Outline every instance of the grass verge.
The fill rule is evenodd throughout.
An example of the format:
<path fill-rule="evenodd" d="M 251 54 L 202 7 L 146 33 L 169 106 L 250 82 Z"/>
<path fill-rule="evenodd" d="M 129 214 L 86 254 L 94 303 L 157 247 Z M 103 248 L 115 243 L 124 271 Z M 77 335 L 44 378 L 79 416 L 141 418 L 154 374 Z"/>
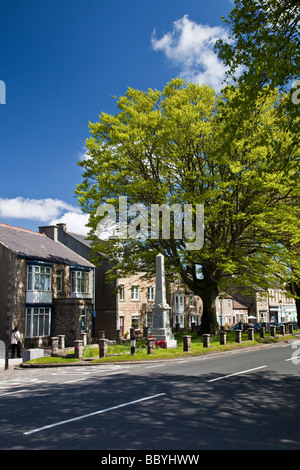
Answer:
<path fill-rule="evenodd" d="M 119 345 L 108 345 L 106 357 L 99 358 L 99 349 L 98 345 L 92 345 L 86 346 L 83 350 L 83 361 L 93 363 L 143 361 L 177 359 L 175 358 L 194 357 L 218 352 L 222 352 L 251 347 L 260 344 L 270 344 L 288 340 L 295 339 L 295 335 L 287 335 L 283 336 L 279 335 L 272 337 L 268 333 L 263 340 L 256 333 L 254 341 L 249 341 L 247 332 L 243 332 L 242 337 L 242 343 L 235 343 L 235 332 L 228 332 L 226 345 L 220 345 L 220 341 L 219 336 L 212 336 L 210 340 L 210 348 L 204 348 L 202 336 L 195 333 L 186 332 L 191 336 L 191 352 L 183 352 L 183 333 L 175 335 L 177 342 L 177 348 L 171 349 L 164 349 L 157 346 L 155 350 L 155 354 L 148 354 L 147 349 L 147 344 L 145 339 L 137 339 L 136 346 L 134 355 L 131 354 L 131 347 L 130 342 L 123 343 Z M 34 359 L 25 363 L 29 365 L 40 364 L 68 364 L 80 362 L 78 358 L 72 357 L 69 350 L 65 357 L 45 357 Z"/>

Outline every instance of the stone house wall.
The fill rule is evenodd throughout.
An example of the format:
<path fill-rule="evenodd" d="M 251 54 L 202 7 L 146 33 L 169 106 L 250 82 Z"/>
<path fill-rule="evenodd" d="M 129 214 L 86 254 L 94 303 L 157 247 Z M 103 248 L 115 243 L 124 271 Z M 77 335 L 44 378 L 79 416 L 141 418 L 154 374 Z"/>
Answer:
<path fill-rule="evenodd" d="M 155 301 L 148 301 L 148 287 L 153 287 L 155 296 L 155 278 L 151 281 L 145 280 L 142 278 L 143 274 L 118 279 L 118 287 L 123 286 L 123 299 L 121 295 L 118 296 L 118 314 L 120 322 L 120 328 L 124 333 L 129 332 L 134 320 L 137 325 L 139 330 L 143 333 L 143 329 L 147 324 L 147 312 L 151 314 L 151 308 L 154 302 Z M 132 299 L 132 287 L 138 287 L 138 300 Z"/>
<path fill-rule="evenodd" d="M 18 325 L 20 330 L 22 343 L 24 343 L 25 331 L 25 307 L 26 293 L 27 269 L 26 260 L 19 258 L 2 244 L 0 244 L 0 257 L 1 261 L 0 278 L 0 339 L 4 341 L 7 345 L 10 345 L 10 336 L 13 328 Z"/>

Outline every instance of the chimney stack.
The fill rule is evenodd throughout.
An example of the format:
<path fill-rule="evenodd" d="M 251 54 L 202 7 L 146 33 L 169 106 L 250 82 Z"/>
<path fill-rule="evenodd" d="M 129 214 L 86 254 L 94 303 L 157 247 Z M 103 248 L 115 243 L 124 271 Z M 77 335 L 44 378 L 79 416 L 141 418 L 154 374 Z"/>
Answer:
<path fill-rule="evenodd" d="M 55 225 L 51 226 L 45 226 L 39 227 L 39 233 L 44 234 L 48 237 L 57 242 L 58 240 L 58 227 Z"/>

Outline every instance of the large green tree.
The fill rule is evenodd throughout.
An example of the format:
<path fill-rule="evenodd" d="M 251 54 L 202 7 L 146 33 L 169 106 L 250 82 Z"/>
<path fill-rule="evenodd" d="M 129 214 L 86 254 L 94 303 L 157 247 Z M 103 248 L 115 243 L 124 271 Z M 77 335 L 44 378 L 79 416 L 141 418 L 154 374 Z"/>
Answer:
<path fill-rule="evenodd" d="M 299 225 L 296 212 L 285 203 L 292 197 L 291 179 L 299 177 L 299 168 L 294 143 L 287 128 L 288 116 L 277 117 L 278 94 L 274 91 L 265 98 L 256 97 L 259 113 L 251 112 L 241 121 L 239 110 L 228 105 L 240 92 L 236 89 L 227 89 L 220 97 L 208 86 L 200 86 L 177 79 L 168 83 L 162 91 L 153 90 L 143 91 L 131 89 L 116 101 L 116 115 L 102 113 L 97 123 L 90 123 L 91 137 L 87 140 L 88 158 L 78 164 L 84 168 L 82 183 L 77 186 L 78 203 L 90 216 L 91 237 L 95 246 L 95 253 L 102 250 L 115 264 L 114 276 L 139 271 L 155 274 L 155 255 L 164 253 L 167 273 L 179 275 L 191 290 L 203 300 L 202 332 L 214 334 L 218 329 L 215 306 L 218 293 L 229 285 L 252 286 L 256 283 L 265 288 L 270 283 L 285 281 L 287 271 L 282 262 L 287 251 L 279 239 L 286 227 L 296 229 Z M 120 197 L 126 197 L 129 211 L 128 223 L 137 230 L 144 228 L 144 220 L 136 218 L 140 209 L 132 204 L 143 204 L 150 216 L 153 205 L 179 205 L 182 209 L 182 221 L 186 224 L 188 214 L 184 210 L 184 203 L 193 208 L 196 223 L 196 208 L 204 204 L 204 244 L 200 246 L 190 245 L 192 236 L 184 231 L 182 236 L 171 230 L 169 237 L 151 233 L 151 224 L 140 239 L 133 239 L 120 234 L 118 224 L 115 238 L 101 243 L 98 231 L 106 216 L 98 209 L 109 202 L 119 212 Z M 175 217 L 171 216 L 171 228 L 178 230 Z"/>
<path fill-rule="evenodd" d="M 216 47 L 220 57 L 229 68 L 228 75 L 239 79 L 239 87 L 248 87 L 253 93 L 267 85 L 274 88 L 283 89 L 291 85 L 291 81 L 299 78 L 300 44 L 300 7 L 299 2 L 292 0 L 235 0 L 235 6 L 227 18 L 222 20 L 230 27 L 230 36 L 228 41 L 218 40 Z"/>
<path fill-rule="evenodd" d="M 240 98 L 231 104 L 239 109 L 241 120 L 250 108 L 255 109 L 257 93 L 266 96 L 276 88 L 281 93 L 285 91 L 288 93 L 277 108 L 278 118 L 289 115 L 289 119 L 283 118 L 282 123 L 287 126 L 287 130 L 294 141 L 294 149 L 298 148 L 299 156 L 299 133 L 300 85 L 299 74 L 300 52 L 300 3 L 293 0 L 235 0 L 235 6 L 229 15 L 227 19 L 223 18 L 224 22 L 230 27 L 230 37 L 228 41 L 219 40 L 216 45 L 216 49 L 220 57 L 228 67 L 228 78 L 233 78 L 240 88 Z M 295 296 L 298 316 L 298 321 L 300 325 L 300 295 L 299 246 L 292 243 L 293 233 L 289 234 L 285 233 L 281 241 L 287 247 L 289 252 L 285 260 L 290 266 L 291 279 L 287 284 L 290 291 Z M 296 197 L 295 192 L 299 184 L 298 180 L 293 178 L 294 196 L 288 203 L 294 206 L 299 205 L 299 191 Z"/>

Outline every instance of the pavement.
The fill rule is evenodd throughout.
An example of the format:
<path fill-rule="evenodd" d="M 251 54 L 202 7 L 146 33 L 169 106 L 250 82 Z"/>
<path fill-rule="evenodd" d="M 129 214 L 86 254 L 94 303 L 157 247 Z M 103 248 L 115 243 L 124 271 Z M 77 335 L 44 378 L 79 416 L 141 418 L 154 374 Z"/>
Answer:
<path fill-rule="evenodd" d="M 20 358 L 10 358 L 9 356 L 9 364 L 14 365 L 20 365 L 18 364 L 22 363 L 22 357 Z M 5 366 L 5 359 L 0 359 L 0 365 L 4 364 Z"/>
<path fill-rule="evenodd" d="M 19 357 L 11 358 L 9 353 L 8 362 L 8 367 L 11 368 L 18 366 L 23 363 L 23 357 L 17 358 Z M 5 370 L 5 358 L 0 357 L 0 372 L 3 370 Z M 44 349 L 44 356 L 50 356 L 51 354 L 51 349 Z"/>

